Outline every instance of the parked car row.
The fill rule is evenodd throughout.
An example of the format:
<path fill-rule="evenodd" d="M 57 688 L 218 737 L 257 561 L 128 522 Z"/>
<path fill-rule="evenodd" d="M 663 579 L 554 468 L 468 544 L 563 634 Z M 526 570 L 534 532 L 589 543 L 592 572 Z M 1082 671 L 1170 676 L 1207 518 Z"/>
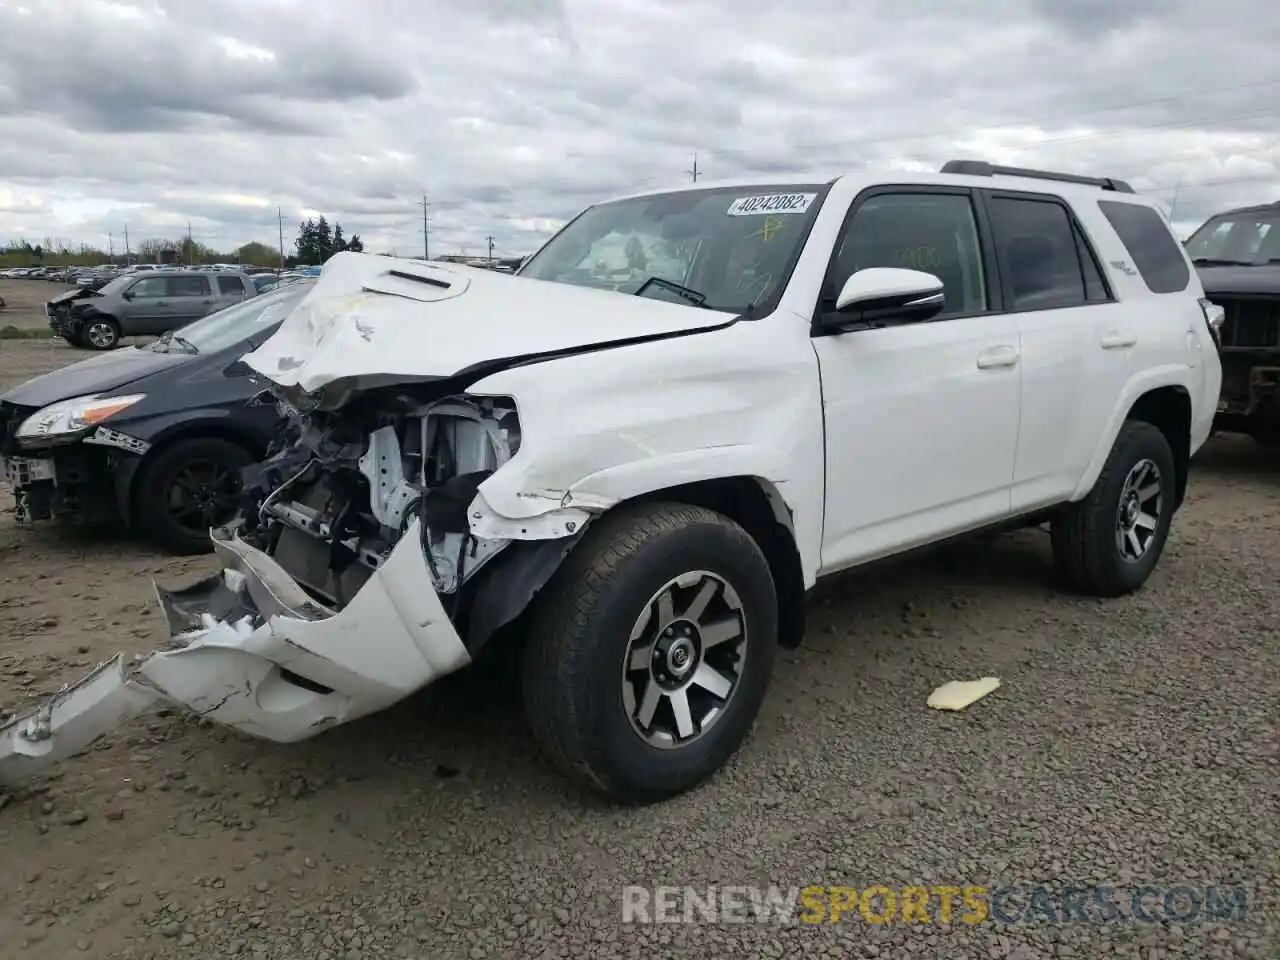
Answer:
<path fill-rule="evenodd" d="M 302 281 L 244 301 L 167 332 L 153 342 L 96 356 L 29 381 L 0 397 L 0 454 L 16 498 L 16 516 L 25 522 L 61 516 L 93 522 L 120 521 L 164 549 L 180 554 L 209 550 L 209 529 L 229 521 L 235 501 L 236 470 L 262 457 L 279 419 L 274 400 L 248 378 L 251 371 L 235 361 L 270 336 L 288 311 L 302 299 L 315 281 Z M 107 321 L 90 319 L 82 336 L 95 337 L 93 324 Z"/>
<path fill-rule="evenodd" d="M 75 266 L 71 267 L 57 266 L 8 268 L 0 270 L 0 279 L 35 279 L 79 285 L 101 284 L 122 275 L 150 271 L 190 270 L 209 273 L 234 272 L 247 274 L 254 277 L 263 276 L 274 278 L 282 271 L 273 268 L 231 264 L 220 264 L 189 266 L 150 264 L 141 263 L 126 265 L 106 264 L 89 267 Z"/>
<path fill-rule="evenodd" d="M 1223 378 L 1215 341 L 1222 318 L 1158 207 L 1121 181 L 954 161 L 938 172 L 691 187 L 598 203 L 572 220 L 512 275 L 472 267 L 339 252 L 300 300 L 287 287 L 198 321 L 145 349 L 100 356 L 6 394 L 3 455 L 20 498 L 44 481 L 55 506 L 63 487 L 96 494 L 178 549 L 211 543 L 224 569 L 180 590 L 157 592 L 173 641 L 145 658 L 112 660 L 37 711 L 0 728 L 0 780 L 25 776 L 78 751 L 131 715 L 160 702 L 272 741 L 296 741 L 389 706 L 496 647 L 522 663 L 525 706 L 538 744 L 566 775 L 625 802 L 669 798 L 707 779 L 740 747 L 764 701 L 777 649 L 801 644 L 805 593 L 825 576 L 967 533 L 1047 524 L 1057 571 L 1072 589 L 1105 598 L 1139 590 L 1155 569 L 1187 489 L 1189 462 L 1211 433 Z M 215 349 L 214 326 L 278 296 L 280 324 Z M 93 448 L 115 460 L 92 481 L 77 457 Z M 263 432 L 236 431 L 257 409 Z M 174 418 L 202 432 L 171 432 Z"/>

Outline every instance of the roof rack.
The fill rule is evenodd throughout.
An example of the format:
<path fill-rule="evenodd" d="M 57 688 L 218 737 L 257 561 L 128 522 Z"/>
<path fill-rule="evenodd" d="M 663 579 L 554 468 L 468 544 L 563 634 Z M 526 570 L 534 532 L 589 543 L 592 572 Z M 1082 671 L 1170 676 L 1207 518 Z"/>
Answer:
<path fill-rule="evenodd" d="M 1092 186 L 1102 189 L 1122 193 L 1135 193 L 1133 189 L 1127 182 L 1112 178 L 1097 178 L 1066 173 L 996 165 L 984 161 L 966 160 L 950 160 L 942 166 L 940 173 L 988 177 L 997 175 L 1023 177 Z"/>

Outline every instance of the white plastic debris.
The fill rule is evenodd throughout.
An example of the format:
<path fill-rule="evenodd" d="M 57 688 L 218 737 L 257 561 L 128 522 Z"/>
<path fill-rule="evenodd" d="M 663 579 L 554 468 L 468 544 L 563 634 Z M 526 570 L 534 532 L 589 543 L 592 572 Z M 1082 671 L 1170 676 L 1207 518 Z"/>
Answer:
<path fill-rule="evenodd" d="M 955 711 L 962 710 L 981 699 L 1000 687 L 1000 680 L 993 676 L 971 681 L 951 681 L 939 687 L 930 695 L 927 704 L 930 708 Z"/>

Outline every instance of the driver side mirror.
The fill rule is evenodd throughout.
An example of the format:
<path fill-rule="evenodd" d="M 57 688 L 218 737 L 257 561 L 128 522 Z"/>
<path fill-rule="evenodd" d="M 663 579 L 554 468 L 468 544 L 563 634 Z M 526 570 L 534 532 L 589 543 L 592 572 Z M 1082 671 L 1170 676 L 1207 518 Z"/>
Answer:
<path fill-rule="evenodd" d="M 921 271 L 897 268 L 876 267 L 858 270 L 847 279 L 836 300 L 834 311 L 821 314 L 815 324 L 815 333 L 822 335 L 837 334 L 856 327 L 896 325 L 921 322 L 934 318 L 945 306 L 944 284 L 937 276 Z"/>
<path fill-rule="evenodd" d="M 121 295 L 123 299 L 128 300 L 134 300 L 135 294 L 131 291 L 127 290 L 123 291 Z"/>

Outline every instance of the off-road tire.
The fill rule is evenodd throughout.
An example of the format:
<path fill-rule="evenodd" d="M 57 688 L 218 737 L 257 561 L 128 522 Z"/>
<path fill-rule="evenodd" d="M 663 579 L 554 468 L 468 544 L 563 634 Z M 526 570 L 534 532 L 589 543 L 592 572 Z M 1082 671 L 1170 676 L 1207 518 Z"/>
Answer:
<path fill-rule="evenodd" d="M 1116 597 L 1131 593 L 1143 586 L 1156 566 L 1168 537 L 1176 492 L 1175 463 L 1169 443 L 1157 427 L 1144 421 L 1129 420 L 1122 425 L 1106 462 L 1090 493 L 1082 500 L 1063 508 L 1050 526 L 1055 567 L 1061 579 L 1070 587 L 1096 597 Z M 1142 460 L 1151 460 L 1160 472 L 1161 507 L 1153 540 L 1141 558 L 1131 562 L 1126 561 L 1116 543 L 1116 527 L 1121 495 L 1128 473 Z"/>
<path fill-rule="evenodd" d="M 213 550 L 207 528 L 198 531 L 185 529 L 175 518 L 169 508 L 168 492 L 178 472 L 185 466 L 204 461 L 217 463 L 229 470 L 236 471 L 252 463 L 254 458 L 243 446 L 218 437 L 194 437 L 177 441 L 160 449 L 143 461 L 134 484 L 134 518 L 137 531 L 144 538 L 172 554 L 186 556 L 207 553 Z"/>
<path fill-rule="evenodd" d="M 621 507 L 593 524 L 535 603 L 524 653 L 523 688 L 527 714 L 536 740 L 552 764 L 566 776 L 617 801 L 635 804 L 654 802 L 691 790 L 723 766 L 743 743 L 766 695 L 777 645 L 778 617 L 776 593 L 767 560 L 756 542 L 733 520 L 705 508 L 675 503 L 646 503 Z M 622 697 L 622 669 L 632 625 L 654 593 L 675 576 L 699 570 L 711 572 L 731 585 L 742 602 L 747 641 L 737 686 L 718 720 L 691 744 L 671 749 L 654 748 L 635 732 Z"/>

